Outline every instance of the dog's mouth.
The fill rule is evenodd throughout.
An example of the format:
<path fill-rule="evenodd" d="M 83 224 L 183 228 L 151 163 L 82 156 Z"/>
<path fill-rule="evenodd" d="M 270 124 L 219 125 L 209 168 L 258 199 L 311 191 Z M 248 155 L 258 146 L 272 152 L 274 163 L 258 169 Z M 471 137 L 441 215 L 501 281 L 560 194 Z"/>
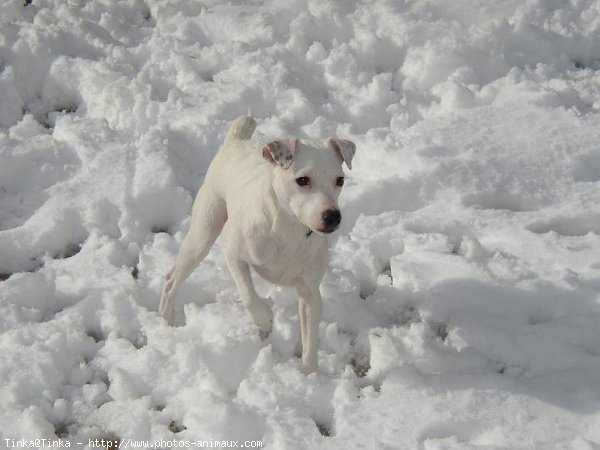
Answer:
<path fill-rule="evenodd" d="M 318 235 L 321 236 L 326 236 L 332 233 L 334 230 L 329 231 L 318 229 L 308 228 L 306 233 L 304 237 L 309 238 L 313 233 Z"/>
<path fill-rule="evenodd" d="M 311 229 L 311 231 L 313 231 L 318 234 L 324 236 L 328 235 L 334 232 L 338 229 L 337 225 L 336 227 L 329 228 L 315 229 Z"/>

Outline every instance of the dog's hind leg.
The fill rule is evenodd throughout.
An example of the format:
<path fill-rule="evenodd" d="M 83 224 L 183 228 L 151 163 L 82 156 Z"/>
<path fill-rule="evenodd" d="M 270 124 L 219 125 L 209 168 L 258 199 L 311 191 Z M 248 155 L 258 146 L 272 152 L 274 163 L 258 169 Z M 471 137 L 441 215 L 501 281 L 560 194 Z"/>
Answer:
<path fill-rule="evenodd" d="M 206 256 L 222 229 L 227 219 L 227 213 L 225 201 L 213 193 L 205 183 L 199 192 L 193 207 L 190 227 L 183 241 L 174 265 L 165 277 L 165 281 L 159 307 L 159 312 L 171 326 L 173 323 L 173 307 L 175 293 L 177 289 L 189 276 L 198 265 Z"/>

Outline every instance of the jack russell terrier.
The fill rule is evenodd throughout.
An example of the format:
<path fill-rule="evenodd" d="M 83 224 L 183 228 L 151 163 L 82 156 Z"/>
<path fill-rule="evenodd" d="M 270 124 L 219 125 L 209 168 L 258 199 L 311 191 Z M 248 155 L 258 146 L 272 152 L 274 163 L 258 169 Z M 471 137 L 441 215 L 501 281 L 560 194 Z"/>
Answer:
<path fill-rule="evenodd" d="M 225 257 L 241 299 L 258 328 L 264 332 L 271 331 L 273 315 L 268 303 L 256 293 L 251 276 L 251 268 L 260 276 L 271 283 L 295 287 L 299 296 L 299 316 L 302 344 L 302 363 L 305 374 L 318 370 L 318 327 L 321 315 L 321 298 L 319 288 L 327 264 L 327 236 L 338 228 L 342 217 L 336 201 L 344 184 L 343 161 L 350 169 L 356 146 L 348 140 L 333 138 L 322 141 L 293 139 L 277 140 L 265 145 L 250 140 L 256 127 L 256 121 L 249 115 L 237 119 L 228 130 L 224 143 L 210 165 L 204 182 L 194 202 L 189 230 L 183 241 L 174 265 L 166 276 L 158 312 L 172 325 L 174 296 L 177 289 L 205 257 L 218 236 L 222 234 Z"/>

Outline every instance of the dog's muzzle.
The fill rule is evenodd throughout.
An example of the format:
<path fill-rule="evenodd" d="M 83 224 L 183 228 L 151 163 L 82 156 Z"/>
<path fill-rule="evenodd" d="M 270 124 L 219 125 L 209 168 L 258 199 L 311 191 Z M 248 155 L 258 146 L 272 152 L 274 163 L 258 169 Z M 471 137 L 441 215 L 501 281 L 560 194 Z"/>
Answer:
<path fill-rule="evenodd" d="M 324 226 L 323 232 L 328 233 L 335 231 L 338 227 L 341 221 L 341 212 L 337 209 L 330 209 L 323 212 L 322 219 Z"/>

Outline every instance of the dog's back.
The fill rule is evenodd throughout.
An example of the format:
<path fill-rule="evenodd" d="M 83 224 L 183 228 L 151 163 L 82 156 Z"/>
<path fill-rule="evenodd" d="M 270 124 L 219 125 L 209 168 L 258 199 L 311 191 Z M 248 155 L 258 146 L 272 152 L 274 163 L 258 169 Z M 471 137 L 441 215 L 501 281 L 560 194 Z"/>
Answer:
<path fill-rule="evenodd" d="M 270 164 L 261 157 L 261 145 L 251 140 L 256 127 L 256 121 L 252 116 L 247 115 L 237 119 L 228 130 L 223 144 L 211 164 L 206 177 L 205 184 L 209 184 L 216 195 L 227 203 L 227 210 L 230 217 L 236 215 L 238 209 L 247 209 L 252 205 L 259 209 L 259 205 L 253 205 L 257 200 L 256 195 L 259 191 L 263 195 L 270 185 Z"/>

